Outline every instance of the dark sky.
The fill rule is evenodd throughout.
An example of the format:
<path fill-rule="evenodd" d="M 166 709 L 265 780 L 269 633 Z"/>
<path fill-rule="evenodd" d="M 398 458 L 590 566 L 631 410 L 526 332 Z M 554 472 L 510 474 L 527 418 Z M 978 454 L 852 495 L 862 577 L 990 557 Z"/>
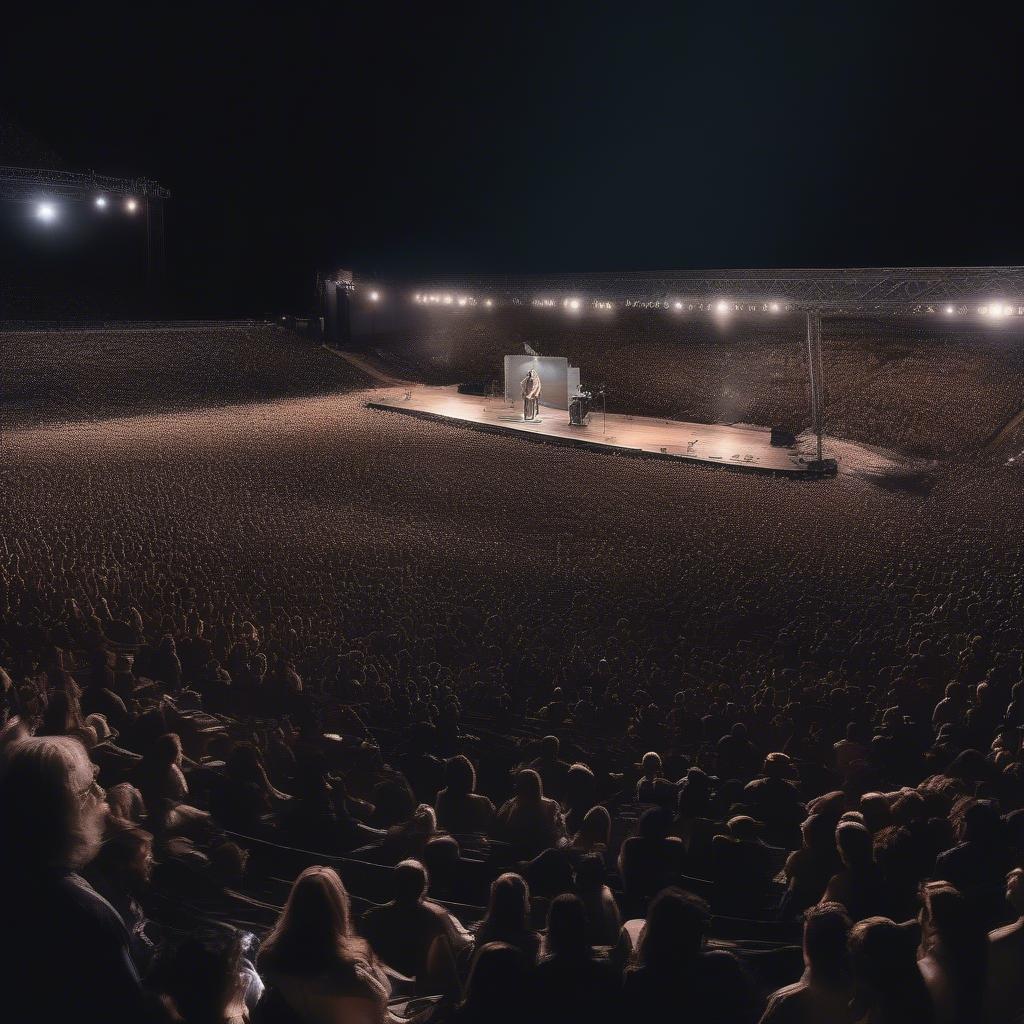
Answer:
<path fill-rule="evenodd" d="M 257 313 L 304 306 L 315 266 L 339 266 L 380 273 L 667 269 L 697 266 L 746 266 L 1021 263 L 1024 234 L 1021 139 L 1024 130 L 1023 5 L 958 4 L 953 12 L 934 4 L 762 3 L 591 4 L 290 4 L 270 16 L 250 7 L 162 5 L 157 9 L 80 5 L 72 14 L 19 4 L 0 30 L 0 116 L 71 167 L 157 178 L 174 192 L 168 211 L 169 260 L 180 301 L 212 311 Z"/>

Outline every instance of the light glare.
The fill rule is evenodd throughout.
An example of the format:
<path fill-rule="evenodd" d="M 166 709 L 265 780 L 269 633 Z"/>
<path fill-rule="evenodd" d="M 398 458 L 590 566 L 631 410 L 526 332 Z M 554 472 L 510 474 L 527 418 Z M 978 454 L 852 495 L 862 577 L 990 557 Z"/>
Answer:
<path fill-rule="evenodd" d="M 37 204 L 36 213 L 37 218 L 45 223 L 53 222 L 56 218 L 57 214 L 56 208 L 53 203 L 46 202 Z"/>

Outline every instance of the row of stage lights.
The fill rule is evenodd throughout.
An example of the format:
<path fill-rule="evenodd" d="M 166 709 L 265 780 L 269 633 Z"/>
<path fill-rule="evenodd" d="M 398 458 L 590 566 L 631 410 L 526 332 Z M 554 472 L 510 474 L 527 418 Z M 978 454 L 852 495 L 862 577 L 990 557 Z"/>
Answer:
<path fill-rule="evenodd" d="M 729 303 L 723 300 L 715 304 L 656 301 L 627 304 L 627 308 L 658 308 L 671 309 L 676 312 L 693 311 L 714 311 L 724 315 L 731 312 L 759 311 L 777 313 L 790 310 L 790 306 L 783 307 L 779 302 L 757 304 Z M 427 305 L 439 305 L 451 307 L 471 307 L 480 305 L 489 308 L 495 304 L 491 298 L 486 298 L 481 302 L 474 297 L 447 293 L 417 293 L 412 296 L 415 303 Z M 555 308 L 560 305 L 568 313 L 580 313 L 586 305 L 597 311 L 610 311 L 616 309 L 616 303 L 604 300 L 594 300 L 588 303 L 577 297 L 568 297 L 559 302 L 551 298 L 534 298 L 530 304 L 538 308 Z M 381 297 L 379 291 L 370 291 L 367 297 L 373 302 L 378 302 Z"/>
<path fill-rule="evenodd" d="M 454 295 L 447 293 L 416 293 L 413 297 L 414 302 L 423 304 L 452 306 L 465 308 L 480 305 L 489 308 L 494 305 L 493 300 L 487 297 L 480 303 L 475 297 L 462 295 Z M 371 293 L 371 300 L 378 301 L 374 297 L 377 293 Z"/>
<path fill-rule="evenodd" d="M 793 306 L 775 301 L 756 303 L 732 302 L 725 300 L 714 302 L 656 301 L 627 303 L 625 307 L 635 309 L 666 309 L 677 313 L 690 312 L 712 312 L 724 316 L 734 313 L 758 312 L 776 314 L 792 311 Z M 965 305 L 948 305 L 940 308 L 946 316 L 977 314 L 995 319 L 1013 316 L 1024 316 L 1024 306 L 996 301 L 975 308 Z M 495 304 L 490 297 L 479 302 L 475 297 L 448 293 L 415 293 L 412 300 L 417 304 L 464 308 L 480 305 L 489 308 Z M 560 301 L 546 297 L 532 299 L 530 303 L 535 308 L 556 308 L 560 305 L 567 313 L 579 313 L 588 303 L 577 297 L 564 298 Z M 611 311 L 617 307 L 612 301 L 593 300 L 588 305 L 596 311 Z M 922 307 L 918 312 L 936 314 L 940 307 L 931 305 Z M 381 299 L 379 291 L 371 291 L 368 296 L 373 303 Z"/>
<path fill-rule="evenodd" d="M 35 208 L 35 218 L 44 223 L 51 223 L 57 220 L 59 215 L 59 208 L 57 204 L 51 201 L 46 200 L 38 203 Z M 127 197 L 122 204 L 123 211 L 128 214 L 135 214 L 139 208 L 139 202 L 134 197 Z M 104 194 L 94 197 L 93 206 L 100 211 L 106 211 L 111 205 L 111 201 Z"/>

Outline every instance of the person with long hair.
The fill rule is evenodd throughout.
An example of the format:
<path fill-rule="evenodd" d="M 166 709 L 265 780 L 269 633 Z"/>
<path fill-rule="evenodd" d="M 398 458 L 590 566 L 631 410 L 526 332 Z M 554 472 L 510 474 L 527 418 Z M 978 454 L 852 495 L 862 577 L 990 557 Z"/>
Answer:
<path fill-rule="evenodd" d="M 607 871 L 603 858 L 597 854 L 585 854 L 576 865 L 574 881 L 575 891 L 585 908 L 588 940 L 591 945 L 612 946 L 618 941 L 621 928 L 621 913 L 613 893 L 607 883 Z"/>
<path fill-rule="evenodd" d="M 983 918 L 976 905 L 948 882 L 934 881 L 922 885 L 920 914 L 921 936 L 918 965 L 935 1005 L 939 1024 L 981 1024 L 985 1019 L 984 1008 L 988 963 L 988 940 Z"/>
<path fill-rule="evenodd" d="M 476 940 L 477 948 L 491 942 L 503 942 L 518 948 L 530 964 L 536 963 L 540 948 L 540 935 L 529 926 L 530 896 L 528 884 L 523 877 L 515 873 L 508 872 L 499 876 L 491 885 L 489 903 L 486 914 L 476 929 Z"/>
<path fill-rule="evenodd" d="M 79 873 L 99 852 L 107 809 L 103 792 L 96 782 L 96 770 L 79 740 L 64 736 L 24 738 L 8 748 L 0 782 L 0 875 L 11 882 L 5 894 L 4 915 L 10 940 L 0 961 L 0 981 L 5 1019 L 13 1021 L 60 1021 L 101 1020 L 110 1024 L 136 1024 L 150 1020 L 156 1004 L 145 995 L 130 950 L 130 935 L 120 915 Z"/>
<path fill-rule="evenodd" d="M 253 1018 L 260 1024 L 320 1024 L 324 1021 L 342 1020 L 356 1024 L 378 1024 L 384 1019 L 390 987 L 387 977 L 367 942 L 358 935 L 353 925 L 348 894 L 338 874 L 329 867 L 311 866 L 296 878 L 281 914 L 261 948 L 256 965 L 268 986 Z"/>
<path fill-rule="evenodd" d="M 540 775 L 534 769 L 522 769 L 515 776 L 515 795 L 502 806 L 497 815 L 496 823 L 498 835 L 526 855 L 531 857 L 548 847 L 556 845 L 563 835 L 564 827 L 560 807 L 555 800 L 545 797 Z"/>
<path fill-rule="evenodd" d="M 936 1024 L 931 996 L 916 962 L 913 941 L 907 931 L 888 918 L 873 916 L 857 922 L 850 931 L 849 946 L 853 983 L 851 1009 L 858 1024 Z"/>
<path fill-rule="evenodd" d="M 629 1019 L 641 1021 L 667 1020 L 676 1017 L 700 1021 L 704 1024 L 741 1024 L 755 1019 L 755 1004 L 752 989 L 737 958 L 727 951 L 704 949 L 705 937 L 710 921 L 710 908 L 700 897 L 673 886 L 660 891 L 650 905 L 637 947 L 637 965 L 627 970 L 623 990 L 623 1006 Z"/>

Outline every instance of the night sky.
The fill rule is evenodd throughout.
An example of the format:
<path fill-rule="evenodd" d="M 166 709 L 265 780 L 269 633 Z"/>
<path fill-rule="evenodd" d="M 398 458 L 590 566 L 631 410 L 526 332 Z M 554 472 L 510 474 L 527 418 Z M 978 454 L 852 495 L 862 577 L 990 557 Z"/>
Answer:
<path fill-rule="evenodd" d="M 167 253 L 178 311 L 262 314 L 309 307 L 314 268 L 344 266 L 375 274 L 673 269 L 695 267 L 1024 263 L 1022 5 L 959 4 L 951 14 L 938 5 L 831 3 L 360 4 L 284 5 L 272 16 L 251 7 L 163 5 L 157 10 L 88 5 L 58 16 L 45 6 L 6 12 L 0 39 L 0 123 L 9 126 L 0 164 L 48 154 L 67 168 L 155 178 L 170 188 Z M 5 249 L 36 244 L 30 231 L 4 231 Z"/>

